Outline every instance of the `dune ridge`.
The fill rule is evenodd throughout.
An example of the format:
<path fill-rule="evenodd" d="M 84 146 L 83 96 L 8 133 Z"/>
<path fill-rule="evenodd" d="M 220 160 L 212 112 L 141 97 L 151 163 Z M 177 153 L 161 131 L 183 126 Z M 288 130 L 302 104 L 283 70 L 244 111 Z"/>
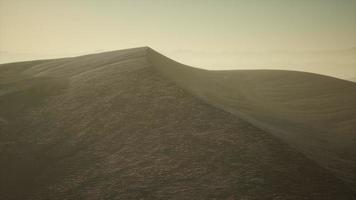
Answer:
<path fill-rule="evenodd" d="M 351 199 L 356 195 L 352 190 L 352 179 L 346 179 L 332 167 L 324 165 L 312 152 L 327 153 L 324 159 L 340 165 L 342 172 L 352 175 L 352 132 L 347 136 L 342 135 L 353 128 L 354 111 L 348 100 L 353 100 L 353 94 L 354 86 L 336 79 L 330 81 L 338 86 L 332 87 L 333 94 L 345 94 L 339 97 L 325 93 L 317 93 L 311 88 L 308 94 L 341 101 L 341 107 L 317 107 L 322 111 L 315 115 L 315 123 L 323 124 L 325 114 L 340 113 L 336 116 L 331 116 L 330 121 L 337 119 L 335 123 L 330 123 L 328 129 L 342 133 L 338 142 L 320 143 L 320 135 L 316 134 L 310 138 L 309 126 L 303 118 L 305 111 L 299 105 L 309 105 L 301 100 L 291 106 L 290 97 L 282 95 L 293 90 L 294 99 L 298 99 L 310 85 L 298 85 L 307 81 L 298 77 L 305 74 L 276 71 L 256 71 L 216 72 L 198 69 L 183 65 L 169 59 L 149 48 L 144 47 L 69 58 L 5 64 L 0 65 L 0 138 L 0 198 L 5 199 L 202 199 L 214 198 L 219 199 Z M 306 74 L 310 80 L 318 79 L 311 85 L 324 86 L 329 77 Z M 283 137 L 287 128 L 292 139 Z M 278 97 L 278 103 L 265 107 L 273 101 Z M 282 88 L 271 87 L 280 85 L 280 81 L 285 83 Z M 331 159 L 341 155 L 343 161 Z M 333 174 L 347 182 L 349 187 L 337 178 Z M 313 130 L 325 130 L 316 125 Z M 293 114 L 295 110 L 300 110 L 297 117 Z M 341 153 L 339 144 L 346 148 Z M 342 144 L 346 138 L 350 139 L 348 143 Z M 309 139 L 313 139 L 311 143 L 303 144 Z M 307 131 L 301 136 L 299 130 Z M 311 95 L 307 102 L 316 97 Z M 351 161 L 348 166 L 344 160 Z M 258 80 L 264 84 L 254 83 Z M 335 139 L 326 134 L 329 139 Z"/>
<path fill-rule="evenodd" d="M 352 82 L 322 75 L 304 72 L 277 70 L 236 70 L 212 71 L 193 68 L 176 62 L 149 48 L 148 57 L 154 67 L 168 78 L 210 104 L 237 115 L 242 118 L 284 140 L 289 144 L 295 147 L 324 167 L 332 171 L 339 177 L 356 188 L 356 84 Z"/>

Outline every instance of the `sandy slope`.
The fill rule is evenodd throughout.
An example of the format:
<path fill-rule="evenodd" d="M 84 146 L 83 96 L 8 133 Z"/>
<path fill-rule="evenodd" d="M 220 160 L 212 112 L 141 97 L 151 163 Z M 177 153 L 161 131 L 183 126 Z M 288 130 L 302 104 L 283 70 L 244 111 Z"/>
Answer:
<path fill-rule="evenodd" d="M 354 192 L 328 171 L 305 156 L 316 158 L 305 150 L 321 150 L 327 159 L 344 156 L 352 162 L 349 149 L 344 147 L 346 153 L 339 155 L 341 146 L 346 139 L 351 150 L 353 135 L 344 136 L 352 126 L 346 119 L 354 120 L 354 108 L 347 100 L 354 100 L 352 94 L 354 85 L 344 82 L 332 89 L 333 93 L 323 95 L 326 100 L 329 94 L 341 107 L 326 109 L 320 104 L 319 109 L 325 112 L 315 112 L 315 124 L 326 125 L 331 132 L 316 132 L 311 135 L 306 121 L 293 116 L 294 110 L 301 110 L 302 101 L 295 103 L 288 101 L 290 95 L 303 96 L 304 88 L 290 94 L 307 81 L 300 82 L 299 73 L 285 77 L 285 72 L 256 72 L 260 76 L 254 76 L 255 72 L 209 72 L 180 65 L 169 60 L 146 47 L 78 57 L 43 61 L 37 61 L 0 65 L 0 199 L 205 199 L 209 198 L 228 199 L 353 199 Z M 266 132 L 238 118 L 229 112 L 237 114 L 264 128 L 269 124 L 268 130 L 302 150 L 303 154 Z M 320 143 L 321 134 L 328 139 L 338 130 L 338 142 L 333 141 Z M 318 93 L 310 91 L 310 97 L 304 105 L 316 98 Z M 325 113 L 330 117 L 330 123 L 323 124 Z M 285 87 L 274 88 L 273 84 L 280 86 L 277 81 L 283 81 Z M 350 169 L 345 163 L 336 161 L 343 169 Z M 205 103 L 198 98 L 211 103 L 227 112 Z M 316 80 L 312 86 L 325 87 Z M 300 127 L 306 131 L 302 134 L 294 129 Z M 282 137 L 288 128 L 290 137 Z M 339 84 L 340 80 L 332 79 L 331 83 Z M 308 145 L 307 139 L 312 140 L 313 148 Z M 316 125 L 313 130 L 326 130 Z M 264 80 L 262 85 L 256 83 L 260 78 Z M 175 85 L 172 81 L 185 88 L 188 92 Z M 273 104 L 267 101 L 274 102 L 278 96 L 279 103 Z M 342 113 L 334 119 L 332 113 Z M 349 93 L 345 96 L 333 97 L 344 93 Z M 310 75 L 312 80 L 318 75 Z"/>
<path fill-rule="evenodd" d="M 334 172 L 337 176 L 356 188 L 356 84 L 352 82 L 316 74 L 292 71 L 270 70 L 246 70 L 224 71 L 206 71 L 189 67 L 175 62 L 151 50 L 149 54 L 152 65 L 166 76 L 202 99 L 218 107 L 235 114 L 282 139 L 298 149 L 310 158 L 316 161 L 322 166 Z"/>

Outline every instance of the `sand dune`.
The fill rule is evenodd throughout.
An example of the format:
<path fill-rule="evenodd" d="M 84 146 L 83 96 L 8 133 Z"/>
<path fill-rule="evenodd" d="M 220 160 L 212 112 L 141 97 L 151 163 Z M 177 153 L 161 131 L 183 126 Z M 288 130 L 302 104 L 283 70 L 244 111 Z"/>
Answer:
<path fill-rule="evenodd" d="M 6 64 L 0 65 L 0 175 L 0 199 L 217 199 L 351 199 L 355 197 L 355 157 L 356 84 L 329 77 L 306 73 L 286 71 L 207 71 L 186 66 L 173 61 L 148 48 L 136 48 L 71 58 Z"/>
<path fill-rule="evenodd" d="M 150 56 L 154 67 L 172 80 L 207 102 L 234 114 L 275 135 L 297 148 L 324 167 L 331 170 L 340 178 L 355 186 L 356 176 L 356 84 L 352 82 L 316 74 L 292 71 L 270 70 L 246 70 L 224 71 L 204 71 L 184 66 L 160 55 L 152 50 Z"/>
<path fill-rule="evenodd" d="M 257 51 L 253 52 L 243 51 L 231 51 L 229 52 L 209 50 L 205 51 L 181 51 L 163 52 L 171 58 L 188 63 L 192 66 L 201 68 L 214 70 L 218 68 L 222 70 L 255 70 L 259 69 L 280 70 L 291 70 L 322 74 L 346 80 L 352 80 L 356 75 L 356 52 L 354 47 L 349 49 L 314 51 Z"/>

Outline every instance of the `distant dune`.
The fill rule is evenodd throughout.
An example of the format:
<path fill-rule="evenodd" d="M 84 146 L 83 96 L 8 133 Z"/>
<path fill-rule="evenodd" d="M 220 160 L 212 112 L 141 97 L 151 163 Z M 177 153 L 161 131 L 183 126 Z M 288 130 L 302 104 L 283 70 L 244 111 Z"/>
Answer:
<path fill-rule="evenodd" d="M 356 133 L 356 83 L 310 73 L 274 70 L 212 71 L 198 69 L 183 65 L 163 56 L 149 48 L 145 47 L 69 58 L 4 64 L 0 65 L 0 199 L 305 199 L 355 199 Z"/>
<path fill-rule="evenodd" d="M 191 51 L 187 50 L 164 52 L 170 57 L 201 68 L 215 70 L 215 69 L 230 70 L 254 70 L 258 69 L 279 70 L 294 70 L 321 74 L 347 80 L 352 80 L 352 78 L 356 77 L 356 48 L 346 48 L 348 49 L 313 51 L 233 51 L 214 51 L 214 49 L 203 51 Z"/>

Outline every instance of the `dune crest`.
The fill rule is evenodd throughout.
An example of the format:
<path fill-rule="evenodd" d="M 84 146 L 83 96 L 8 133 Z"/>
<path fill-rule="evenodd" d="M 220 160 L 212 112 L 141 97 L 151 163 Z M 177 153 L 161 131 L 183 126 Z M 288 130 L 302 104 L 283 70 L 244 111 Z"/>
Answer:
<path fill-rule="evenodd" d="M 210 199 L 338 199 L 352 199 L 356 195 L 353 191 L 354 144 L 355 96 L 355 83 L 307 73 L 280 71 L 210 71 L 197 69 L 177 63 L 146 47 L 69 58 L 5 64 L 0 65 L 0 175 L 0 199 Z"/>
<path fill-rule="evenodd" d="M 356 187 L 356 83 L 322 75 L 304 72 L 276 70 L 236 70 L 212 71 L 193 68 L 176 62 L 149 48 L 148 57 L 154 68 L 173 81 L 193 94 L 215 106 L 238 116 L 284 140 L 289 144 L 295 147 L 324 167 L 332 171 L 340 178 Z"/>

